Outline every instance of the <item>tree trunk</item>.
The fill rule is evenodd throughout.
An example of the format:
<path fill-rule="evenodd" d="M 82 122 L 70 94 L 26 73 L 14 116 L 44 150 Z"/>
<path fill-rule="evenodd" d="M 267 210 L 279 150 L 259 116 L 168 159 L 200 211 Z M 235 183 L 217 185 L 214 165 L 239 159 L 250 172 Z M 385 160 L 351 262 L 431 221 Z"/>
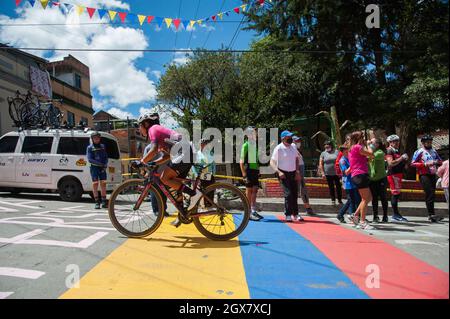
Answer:
<path fill-rule="evenodd" d="M 410 122 L 400 122 L 396 127 L 396 133 L 400 138 L 400 151 L 403 153 L 407 153 L 411 159 L 414 153 L 417 149 L 417 131 Z M 407 170 L 405 175 L 406 179 L 415 180 L 416 170 L 410 166 Z"/>

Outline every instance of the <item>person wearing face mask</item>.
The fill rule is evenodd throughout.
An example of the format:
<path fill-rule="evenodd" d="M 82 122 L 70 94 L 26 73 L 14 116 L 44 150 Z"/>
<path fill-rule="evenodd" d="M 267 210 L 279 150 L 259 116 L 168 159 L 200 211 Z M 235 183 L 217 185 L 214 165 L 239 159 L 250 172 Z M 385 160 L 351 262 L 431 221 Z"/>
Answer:
<path fill-rule="evenodd" d="M 433 223 L 441 221 L 444 218 L 435 214 L 434 206 L 437 177 L 437 173 L 438 167 L 442 165 L 442 159 L 432 147 L 433 137 L 429 135 L 424 135 L 421 139 L 422 147 L 415 152 L 412 159 L 411 165 L 416 168 L 419 175 L 419 179 L 425 193 L 427 210 L 429 215 L 429 221 Z"/>
<path fill-rule="evenodd" d="M 393 214 L 392 219 L 398 221 L 403 222 L 407 222 L 409 221 L 399 213 L 398 204 L 401 192 L 402 187 L 403 173 L 406 167 L 409 156 L 405 153 L 401 154 L 399 150 L 400 142 L 400 137 L 394 134 L 387 137 L 387 142 L 389 143 L 389 147 L 387 149 L 385 158 L 388 166 L 387 176 L 390 190 L 391 192 L 391 205 L 393 210 Z"/>
<path fill-rule="evenodd" d="M 386 190 L 387 192 L 387 178 L 385 164 L 385 155 L 383 141 L 379 138 L 371 138 L 369 146 L 372 149 L 374 158 L 369 161 L 369 172 L 370 184 L 369 184 L 372 196 L 373 219 L 373 223 L 379 223 L 380 221 L 378 214 L 378 199 L 382 200 L 381 201 L 383 212 L 383 217 L 382 222 L 384 223 L 388 222 L 388 204 Z"/>
<path fill-rule="evenodd" d="M 281 143 L 275 147 L 271 159 L 270 164 L 278 176 L 282 188 L 283 188 L 285 200 L 285 214 L 287 222 L 298 221 L 303 221 L 303 218 L 300 216 L 297 202 L 298 194 L 298 187 L 301 177 L 299 166 L 300 155 L 293 143 L 293 133 L 286 130 L 281 133 Z"/>
<path fill-rule="evenodd" d="M 305 179 L 305 166 L 302 153 L 301 150 L 301 138 L 297 136 L 293 136 L 293 141 L 298 151 L 300 156 L 299 161 L 299 169 L 301 176 L 301 178 L 299 184 L 299 189 L 298 190 L 301 197 L 307 214 L 311 216 L 315 215 L 309 203 L 309 198 L 306 186 Z"/>
<path fill-rule="evenodd" d="M 333 205 L 336 205 L 336 196 L 337 194 L 338 203 L 342 205 L 342 187 L 341 183 L 340 178 L 336 173 L 335 163 L 337 159 L 338 155 L 338 151 L 334 149 L 333 143 L 330 141 L 326 141 L 324 145 L 325 151 L 321 153 L 319 163 L 319 171 L 324 179 L 325 177 L 328 184 L 331 200 Z"/>

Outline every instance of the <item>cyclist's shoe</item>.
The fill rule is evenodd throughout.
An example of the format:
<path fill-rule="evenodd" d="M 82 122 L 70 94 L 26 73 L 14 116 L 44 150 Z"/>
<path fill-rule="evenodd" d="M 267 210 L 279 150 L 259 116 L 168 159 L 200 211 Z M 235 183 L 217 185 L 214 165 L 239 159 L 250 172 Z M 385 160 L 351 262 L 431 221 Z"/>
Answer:
<path fill-rule="evenodd" d="M 252 215 L 253 215 L 260 219 L 264 219 L 264 217 L 262 215 L 258 214 L 256 210 L 254 210 L 253 212 L 252 210 Z"/>
<path fill-rule="evenodd" d="M 254 221 L 258 221 L 262 218 L 260 218 L 253 212 L 251 212 L 249 219 L 249 220 Z"/>
<path fill-rule="evenodd" d="M 105 198 L 103 201 L 102 199 L 102 206 L 100 207 L 104 208 L 108 208 L 108 202 Z"/>
<path fill-rule="evenodd" d="M 101 202 L 100 201 L 96 201 L 95 208 L 96 209 L 100 209 L 101 207 Z"/>
<path fill-rule="evenodd" d="M 430 215 L 428 219 L 431 223 L 437 223 L 443 220 L 444 218 L 440 216 L 434 215 Z"/>
<path fill-rule="evenodd" d="M 177 229 L 180 225 L 181 226 L 182 223 L 178 217 L 173 221 L 172 220 L 171 225 L 175 226 Z"/>
<path fill-rule="evenodd" d="M 382 221 L 382 223 L 388 223 L 388 216 L 383 216 Z"/>

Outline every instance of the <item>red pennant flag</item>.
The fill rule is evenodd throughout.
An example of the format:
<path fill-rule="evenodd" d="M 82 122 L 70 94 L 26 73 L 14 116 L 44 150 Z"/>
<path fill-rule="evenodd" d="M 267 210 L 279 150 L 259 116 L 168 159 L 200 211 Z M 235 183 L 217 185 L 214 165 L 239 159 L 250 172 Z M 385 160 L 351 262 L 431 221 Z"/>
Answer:
<path fill-rule="evenodd" d="M 148 16 L 147 18 L 147 22 L 150 24 L 154 18 L 154 16 Z"/>
<path fill-rule="evenodd" d="M 233 9 L 235 13 L 236 12 L 238 15 L 240 13 L 240 9 L 241 8 L 237 7 Z"/>
<path fill-rule="evenodd" d="M 15 0 L 16 6 L 20 6 L 18 5 L 20 4 L 22 0 Z"/>
<path fill-rule="evenodd" d="M 178 30 L 178 28 L 181 22 L 181 19 L 174 19 L 173 22 L 174 26 L 175 24 L 176 30 Z"/>
<path fill-rule="evenodd" d="M 90 8 L 88 7 L 86 8 L 88 12 L 90 18 L 92 18 L 96 10 L 95 8 Z"/>
<path fill-rule="evenodd" d="M 127 13 L 125 12 L 119 12 L 119 15 L 122 23 L 126 22 L 125 21 L 125 17 L 126 19 Z"/>
<path fill-rule="evenodd" d="M 259 0 L 259 3 L 262 7 L 264 4 L 265 0 Z"/>
<path fill-rule="evenodd" d="M 56 1 L 52 2 L 52 5 L 55 6 L 60 6 L 60 2 L 54 2 Z"/>
<path fill-rule="evenodd" d="M 215 21 L 216 21 L 216 16 L 214 16 L 216 15 L 212 16 L 212 20 Z"/>

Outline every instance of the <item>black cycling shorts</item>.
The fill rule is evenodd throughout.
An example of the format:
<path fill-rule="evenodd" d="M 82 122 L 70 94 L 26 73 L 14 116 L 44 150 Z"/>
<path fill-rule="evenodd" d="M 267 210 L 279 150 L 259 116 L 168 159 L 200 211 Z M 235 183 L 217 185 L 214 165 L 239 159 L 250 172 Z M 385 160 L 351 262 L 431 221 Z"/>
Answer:
<path fill-rule="evenodd" d="M 260 187 L 259 178 L 259 172 L 261 171 L 254 169 L 246 169 L 247 181 L 248 182 L 244 185 L 247 187 Z"/>
<path fill-rule="evenodd" d="M 351 179 L 356 188 L 359 189 L 369 188 L 370 180 L 369 175 L 367 174 L 360 174 L 352 177 Z"/>

